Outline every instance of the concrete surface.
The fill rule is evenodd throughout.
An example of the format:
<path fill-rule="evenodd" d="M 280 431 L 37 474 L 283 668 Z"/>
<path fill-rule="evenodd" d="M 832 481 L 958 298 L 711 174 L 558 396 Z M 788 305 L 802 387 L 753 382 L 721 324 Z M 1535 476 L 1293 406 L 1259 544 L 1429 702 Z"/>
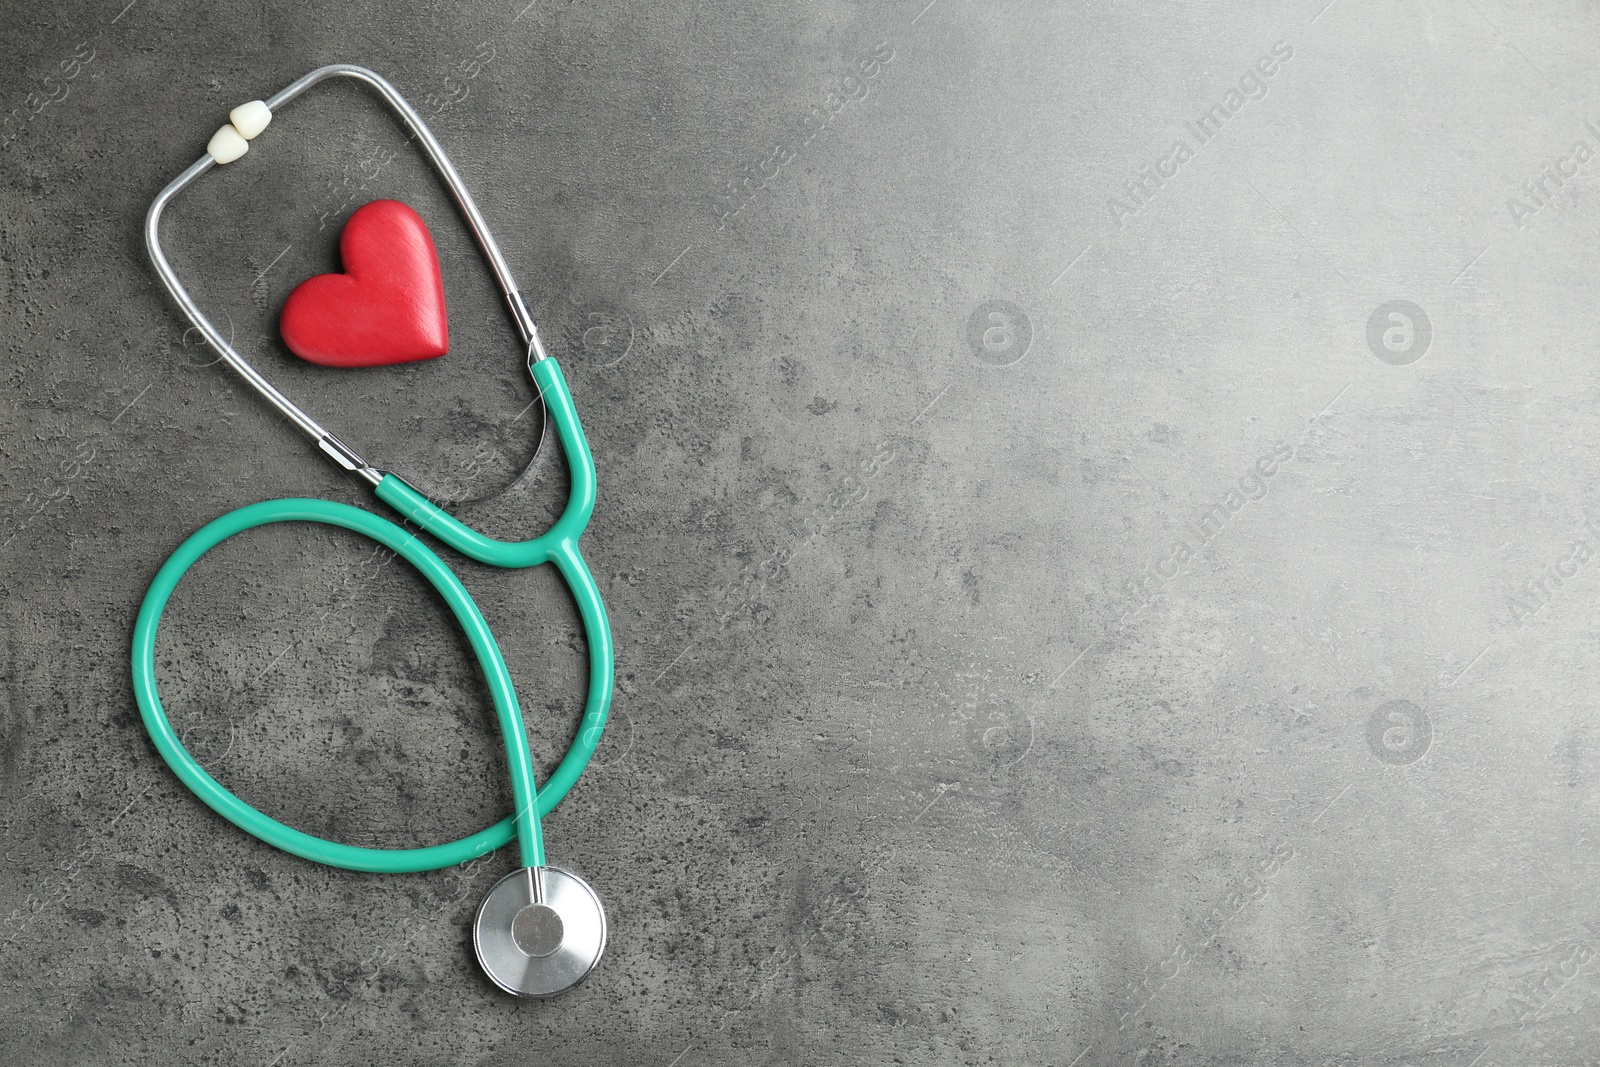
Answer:
<path fill-rule="evenodd" d="M 4 681 L 0 723 L 0 1061 L 9 1064 L 991 1064 L 1514 1065 L 1599 1061 L 1600 583 L 1597 578 L 1600 226 L 1600 8 L 1487 1 L 1121 4 L 899 0 L 868 5 L 535 3 L 10 3 L 0 26 L 0 227 Z M 593 881 L 613 919 L 610 953 L 586 987 L 551 1003 L 516 1002 L 479 976 L 467 932 L 476 903 L 515 857 L 414 877 L 352 875 L 279 854 L 210 814 L 164 767 L 140 727 L 125 662 L 134 612 L 157 566 L 187 533 L 224 511 L 271 496 L 371 501 L 224 372 L 154 282 L 139 231 L 150 198 L 198 154 L 229 108 L 332 60 L 369 64 L 410 94 L 471 184 L 569 376 L 599 461 L 603 497 L 585 546 L 609 601 L 620 657 L 615 718 L 596 765 L 547 823 L 552 859 Z M 202 181 L 169 212 L 167 248 L 200 301 L 279 385 L 360 450 L 504 537 L 542 530 L 565 496 L 558 451 L 535 452 L 539 414 L 487 276 L 431 175 L 372 98 L 339 83 L 286 108 L 245 159 Z M 353 537 L 279 527 L 224 545 L 187 578 L 162 630 L 161 686 L 189 746 L 241 796 L 306 831 L 379 847 L 451 840 L 502 816 L 509 798 L 483 687 L 442 609 L 413 575 Z M 435 363 L 342 374 L 300 364 L 275 341 L 275 311 L 298 280 L 335 267 L 339 223 L 374 197 L 408 200 L 432 225 L 446 273 L 454 351 Z M 458 564 L 508 651 L 545 774 L 574 730 L 585 664 L 574 612 L 555 578 Z"/>

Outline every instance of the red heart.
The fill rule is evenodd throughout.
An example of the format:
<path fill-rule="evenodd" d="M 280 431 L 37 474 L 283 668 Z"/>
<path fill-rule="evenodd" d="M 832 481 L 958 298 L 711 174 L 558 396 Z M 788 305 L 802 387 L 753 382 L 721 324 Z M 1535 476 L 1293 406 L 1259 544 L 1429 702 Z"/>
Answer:
<path fill-rule="evenodd" d="M 333 367 L 370 367 L 434 358 L 448 351 L 448 332 L 444 293 L 437 253 L 426 225 L 412 208 L 396 200 L 374 200 L 355 211 L 344 226 L 339 244 L 345 273 L 316 275 L 302 282 L 289 296 L 280 315 L 280 333 L 290 350 L 307 361 Z"/>

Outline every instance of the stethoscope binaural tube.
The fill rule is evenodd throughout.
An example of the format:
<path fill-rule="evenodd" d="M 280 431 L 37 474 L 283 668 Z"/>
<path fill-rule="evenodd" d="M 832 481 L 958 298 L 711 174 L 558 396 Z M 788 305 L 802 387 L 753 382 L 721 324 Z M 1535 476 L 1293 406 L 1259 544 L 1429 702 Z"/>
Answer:
<path fill-rule="evenodd" d="M 510 269 L 469 191 L 428 126 L 392 84 L 369 69 L 349 64 L 330 64 L 307 73 L 262 103 L 270 121 L 271 115 L 315 85 L 334 77 L 350 78 L 373 88 L 407 129 L 428 158 L 458 206 L 480 248 L 505 301 L 531 367 L 547 358 L 534 320 L 526 306 Z M 220 165 L 208 145 L 208 151 L 159 191 L 147 211 L 144 228 L 146 249 L 161 283 L 226 365 L 313 442 L 334 463 L 376 486 L 384 475 L 282 393 L 238 353 L 198 306 L 167 260 L 160 244 L 160 221 L 169 202 L 201 176 Z M 224 125 L 219 135 L 231 129 Z"/>

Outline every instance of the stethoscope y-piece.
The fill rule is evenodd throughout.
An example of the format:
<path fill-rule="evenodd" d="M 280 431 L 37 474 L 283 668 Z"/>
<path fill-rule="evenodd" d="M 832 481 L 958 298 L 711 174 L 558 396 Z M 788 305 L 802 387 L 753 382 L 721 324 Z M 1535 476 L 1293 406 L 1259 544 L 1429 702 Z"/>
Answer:
<path fill-rule="evenodd" d="M 352 65 L 331 65 L 312 71 L 270 98 L 236 107 L 201 157 L 162 190 L 149 209 L 145 231 L 147 247 L 159 277 L 185 314 L 227 365 L 314 442 L 329 459 L 369 484 L 377 498 L 450 547 L 480 562 L 504 568 L 524 568 L 550 562 L 565 579 L 578 609 L 589 650 L 589 686 L 583 718 L 565 756 L 543 788 L 536 788 L 523 718 L 505 661 L 483 616 L 453 570 L 411 532 L 364 509 L 321 500 L 283 499 L 248 505 L 210 522 L 181 544 L 158 572 L 142 604 L 133 634 L 133 687 L 151 741 L 178 777 L 212 809 L 261 840 L 306 859 L 348 869 L 397 873 L 432 870 L 467 862 L 517 839 L 523 866 L 496 883 L 477 913 L 474 930 L 475 953 L 491 981 L 506 992 L 533 997 L 551 997 L 582 981 L 595 968 L 606 943 L 605 911 L 593 890 L 578 875 L 546 864 L 540 818 L 560 802 L 582 773 L 600 740 L 613 691 L 614 655 L 609 625 L 599 589 L 577 546 L 595 506 L 596 477 L 593 459 L 559 364 L 542 349 L 536 325 L 482 216 L 436 139 L 396 89 L 374 72 Z M 523 342 L 528 369 L 567 457 L 571 487 L 566 510 L 545 534 L 527 541 L 503 542 L 486 536 L 460 522 L 396 475 L 373 466 L 278 391 L 226 341 L 185 290 L 159 247 L 159 223 L 166 204 L 208 169 L 240 159 L 281 107 L 327 77 L 351 77 L 374 88 L 412 133 L 450 191 L 494 274 Z M 504 820 L 457 842 L 412 849 L 376 849 L 346 845 L 305 834 L 267 816 L 235 796 L 205 771 L 181 743 L 162 707 L 156 684 L 155 650 L 161 614 L 184 573 L 212 546 L 255 526 L 288 521 L 317 522 L 343 527 L 384 544 L 417 569 L 438 591 L 461 626 L 483 669 L 505 743 L 515 811 Z"/>

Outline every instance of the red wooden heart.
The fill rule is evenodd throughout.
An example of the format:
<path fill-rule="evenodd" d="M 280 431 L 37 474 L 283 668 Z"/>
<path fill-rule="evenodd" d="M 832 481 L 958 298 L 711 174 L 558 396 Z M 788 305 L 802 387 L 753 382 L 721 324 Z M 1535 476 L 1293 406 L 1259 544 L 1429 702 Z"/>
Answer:
<path fill-rule="evenodd" d="M 280 315 L 280 333 L 290 350 L 307 361 L 333 367 L 371 367 L 439 357 L 449 350 L 444 292 L 437 254 L 426 225 L 412 208 L 396 200 L 374 200 L 355 211 L 344 226 L 339 243 L 345 273 L 316 275 L 300 283 L 289 296 Z"/>

